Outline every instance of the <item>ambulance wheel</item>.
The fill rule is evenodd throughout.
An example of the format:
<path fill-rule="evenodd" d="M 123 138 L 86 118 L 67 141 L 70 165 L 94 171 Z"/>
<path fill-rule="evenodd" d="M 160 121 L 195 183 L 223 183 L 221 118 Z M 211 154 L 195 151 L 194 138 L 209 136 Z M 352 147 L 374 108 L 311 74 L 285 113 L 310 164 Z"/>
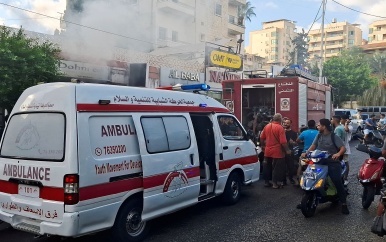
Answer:
<path fill-rule="evenodd" d="M 150 228 L 149 223 L 145 221 L 141 221 L 142 205 L 139 200 L 129 200 L 128 202 L 124 203 L 119 211 L 114 225 L 112 229 L 113 236 L 115 237 L 116 241 L 123 242 L 131 241 L 135 242 L 144 240 L 148 233 Z"/>
<path fill-rule="evenodd" d="M 223 195 L 223 200 L 225 204 L 230 205 L 236 204 L 239 201 L 241 192 L 241 186 L 240 177 L 238 173 L 237 172 L 233 172 L 229 177 L 226 184 Z"/>

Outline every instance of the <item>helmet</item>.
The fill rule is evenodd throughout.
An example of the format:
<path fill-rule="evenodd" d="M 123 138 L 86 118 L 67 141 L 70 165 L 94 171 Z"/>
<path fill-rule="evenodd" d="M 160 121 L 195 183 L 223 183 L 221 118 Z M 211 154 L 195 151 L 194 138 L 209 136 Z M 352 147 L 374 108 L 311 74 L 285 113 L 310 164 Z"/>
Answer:
<path fill-rule="evenodd" d="M 381 149 L 374 146 L 368 148 L 370 157 L 371 158 L 377 159 L 381 157 L 382 156 L 381 152 L 382 153 Z"/>

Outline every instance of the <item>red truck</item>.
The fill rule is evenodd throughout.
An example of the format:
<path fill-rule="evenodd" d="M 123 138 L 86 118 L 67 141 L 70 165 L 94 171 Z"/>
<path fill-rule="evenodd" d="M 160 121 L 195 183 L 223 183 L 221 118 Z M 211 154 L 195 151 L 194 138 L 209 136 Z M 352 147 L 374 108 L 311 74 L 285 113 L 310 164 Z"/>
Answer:
<path fill-rule="evenodd" d="M 226 80 L 222 82 L 223 94 L 223 101 L 225 106 L 232 111 L 241 122 L 246 129 L 250 129 L 255 115 L 263 113 L 269 117 L 276 113 L 281 113 L 283 117 L 289 117 L 292 121 L 292 129 L 298 132 L 301 125 L 307 125 L 307 121 L 312 119 L 318 122 L 319 119 L 324 118 L 330 119 L 332 112 L 332 86 L 323 84 L 298 76 L 292 76 L 290 77 L 259 78 L 232 80 Z"/>

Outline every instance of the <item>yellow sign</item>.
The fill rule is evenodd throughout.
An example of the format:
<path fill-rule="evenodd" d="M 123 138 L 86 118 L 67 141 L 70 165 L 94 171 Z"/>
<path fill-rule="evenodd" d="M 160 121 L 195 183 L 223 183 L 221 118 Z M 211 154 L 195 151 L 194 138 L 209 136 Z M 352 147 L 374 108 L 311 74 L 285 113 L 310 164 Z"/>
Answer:
<path fill-rule="evenodd" d="M 214 50 L 210 52 L 210 61 L 213 65 L 218 66 L 224 67 L 232 69 L 242 69 L 242 60 L 240 56 L 233 54 L 225 52 Z"/>

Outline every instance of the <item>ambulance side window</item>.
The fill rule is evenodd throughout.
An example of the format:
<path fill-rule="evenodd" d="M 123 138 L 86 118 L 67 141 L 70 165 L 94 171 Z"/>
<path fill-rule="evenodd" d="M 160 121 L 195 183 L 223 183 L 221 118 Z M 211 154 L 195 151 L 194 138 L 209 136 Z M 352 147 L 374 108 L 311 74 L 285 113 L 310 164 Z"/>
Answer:
<path fill-rule="evenodd" d="M 148 153 L 157 153 L 188 149 L 191 144 L 191 140 L 190 133 L 187 121 L 184 117 L 177 116 L 175 117 L 156 117 L 142 118 L 141 121 L 145 137 L 147 149 Z"/>
<path fill-rule="evenodd" d="M 246 135 L 238 121 L 233 117 L 229 116 L 218 116 L 218 120 L 220 128 L 221 131 L 224 138 L 228 140 L 244 140 L 246 139 Z"/>

